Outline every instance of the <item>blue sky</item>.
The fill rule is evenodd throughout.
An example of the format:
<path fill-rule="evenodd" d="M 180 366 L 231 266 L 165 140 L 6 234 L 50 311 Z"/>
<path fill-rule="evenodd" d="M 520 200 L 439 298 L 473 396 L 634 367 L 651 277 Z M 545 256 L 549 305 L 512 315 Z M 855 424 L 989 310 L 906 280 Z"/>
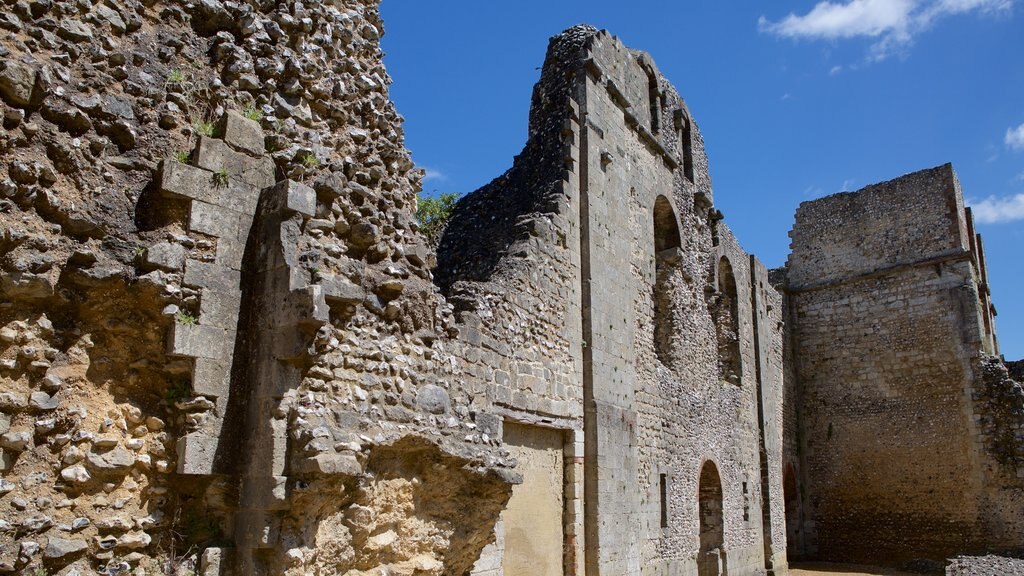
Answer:
<path fill-rule="evenodd" d="M 525 143 L 530 92 L 538 77 L 549 37 L 576 23 L 588 23 L 616 34 L 629 46 L 648 51 L 686 101 L 706 141 L 716 202 L 745 247 L 772 268 L 785 262 L 794 211 L 801 201 L 863 186 L 947 162 L 953 162 L 985 240 L 1000 341 L 1007 359 L 1024 358 L 1024 265 L 1024 42 L 1024 0 L 855 0 L 771 2 L 760 0 L 669 0 L 631 3 L 603 0 L 430 1 L 383 0 L 385 63 L 394 81 L 390 93 L 405 121 L 406 140 L 417 164 L 427 170 L 426 192 L 470 192 L 504 172 Z"/>

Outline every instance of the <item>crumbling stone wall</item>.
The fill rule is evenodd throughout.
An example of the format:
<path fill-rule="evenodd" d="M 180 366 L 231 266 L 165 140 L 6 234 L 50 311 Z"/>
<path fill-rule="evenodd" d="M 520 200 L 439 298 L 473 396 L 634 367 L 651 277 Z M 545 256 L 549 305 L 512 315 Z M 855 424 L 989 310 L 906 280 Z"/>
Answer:
<path fill-rule="evenodd" d="M 798 463 L 803 554 L 833 561 L 901 563 L 918 557 L 941 560 L 959 553 L 1019 547 L 1020 494 L 1014 443 L 1006 434 L 1017 427 L 1015 384 L 990 366 L 1002 366 L 986 355 L 996 348 L 981 248 L 952 167 L 947 164 L 863 189 L 804 203 L 798 208 L 785 280 L 798 419 L 794 442 L 787 442 L 788 460 Z"/>
<path fill-rule="evenodd" d="M 2 12 L 0 230 L 2 363 L 0 523 L 0 561 L 0 572 L 48 569 L 50 573 L 151 571 L 169 573 L 188 567 L 202 573 L 303 573 L 315 565 L 343 572 L 464 573 L 486 543 L 514 477 L 493 416 L 470 408 L 476 390 L 468 382 L 454 318 L 431 282 L 427 250 L 412 218 L 420 177 L 403 145 L 400 118 L 389 101 L 379 42 L 382 28 L 375 2 L 212 2 L 10 2 Z"/>

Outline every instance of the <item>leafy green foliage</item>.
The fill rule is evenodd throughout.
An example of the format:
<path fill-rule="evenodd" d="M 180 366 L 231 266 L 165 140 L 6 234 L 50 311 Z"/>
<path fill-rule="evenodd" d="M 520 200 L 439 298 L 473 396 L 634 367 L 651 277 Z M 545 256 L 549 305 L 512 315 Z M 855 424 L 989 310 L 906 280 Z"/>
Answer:
<path fill-rule="evenodd" d="M 249 104 L 244 108 L 242 112 L 243 116 L 249 119 L 254 121 L 259 122 L 263 119 L 263 115 L 262 111 L 253 104 Z"/>
<path fill-rule="evenodd" d="M 213 137 L 215 133 L 215 125 L 214 123 L 202 120 L 197 120 L 193 122 L 193 128 L 196 133 L 203 136 Z"/>
<path fill-rule="evenodd" d="M 450 218 L 460 195 L 456 193 L 443 193 L 435 197 L 426 196 L 423 192 L 419 194 L 416 218 L 422 232 L 432 244 L 436 245 L 439 241 Z"/>

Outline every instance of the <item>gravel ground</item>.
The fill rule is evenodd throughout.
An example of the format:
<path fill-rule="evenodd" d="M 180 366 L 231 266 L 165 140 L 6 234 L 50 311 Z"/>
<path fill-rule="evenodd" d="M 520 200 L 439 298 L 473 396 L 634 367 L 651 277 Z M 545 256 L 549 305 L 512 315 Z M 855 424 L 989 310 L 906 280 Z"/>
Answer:
<path fill-rule="evenodd" d="M 955 558 L 946 569 L 946 576 L 1024 576 L 1024 560 L 989 555 L 991 556 L 969 557 L 964 556 Z"/>

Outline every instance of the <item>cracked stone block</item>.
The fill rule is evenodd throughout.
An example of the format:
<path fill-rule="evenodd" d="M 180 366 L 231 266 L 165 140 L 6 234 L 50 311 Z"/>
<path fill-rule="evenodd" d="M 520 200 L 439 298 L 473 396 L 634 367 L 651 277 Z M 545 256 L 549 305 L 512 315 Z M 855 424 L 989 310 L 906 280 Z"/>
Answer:
<path fill-rule="evenodd" d="M 171 328 L 171 333 L 168 339 L 168 353 L 172 355 L 187 356 L 197 358 L 228 358 L 233 350 L 235 332 L 211 326 L 191 324 L 174 323 Z"/>
<path fill-rule="evenodd" d="M 250 154 L 254 156 L 261 156 L 265 151 L 263 131 L 258 123 L 245 117 L 237 111 L 228 111 L 222 120 L 220 133 L 223 137 L 224 142 L 233 148 Z"/>
<path fill-rule="evenodd" d="M 166 195 L 193 200 L 197 200 L 211 204 L 220 204 L 220 189 L 215 185 L 213 172 L 201 169 L 172 160 L 164 160 L 162 164 L 162 171 L 160 183 L 160 191 Z"/>
<path fill-rule="evenodd" d="M 195 154 L 195 161 L 197 166 L 214 172 L 225 171 L 232 177 L 258 190 L 274 185 L 275 177 L 275 167 L 273 161 L 266 157 L 255 159 L 244 153 L 236 152 L 221 140 L 201 136 Z"/>
<path fill-rule="evenodd" d="M 190 434 L 179 439 L 177 443 L 177 473 L 193 475 L 208 475 L 213 473 L 213 464 L 218 444 L 217 438 L 196 434 Z"/>
<path fill-rule="evenodd" d="M 189 260 L 186 264 L 183 282 L 189 286 L 205 288 L 210 288 L 217 291 L 227 292 L 232 291 L 240 291 L 241 276 L 239 271 L 222 265 L 207 263 L 196 260 Z"/>
<path fill-rule="evenodd" d="M 255 213 L 259 199 L 260 189 L 250 185 L 245 182 L 238 177 L 233 177 L 229 176 L 228 184 L 222 187 L 220 199 L 220 206 L 236 212 L 248 215 L 245 219 L 246 222 L 251 221 L 251 215 Z"/>
<path fill-rule="evenodd" d="M 184 266 L 186 255 L 186 251 L 184 247 L 178 244 L 167 242 L 159 242 L 146 249 L 144 260 L 148 266 L 171 271 L 181 270 Z"/>
<path fill-rule="evenodd" d="M 322 288 L 326 299 L 329 304 L 356 304 L 363 301 L 365 297 L 365 290 L 360 286 L 353 283 L 343 276 L 329 275 L 325 275 L 320 279 L 319 284 Z"/>

